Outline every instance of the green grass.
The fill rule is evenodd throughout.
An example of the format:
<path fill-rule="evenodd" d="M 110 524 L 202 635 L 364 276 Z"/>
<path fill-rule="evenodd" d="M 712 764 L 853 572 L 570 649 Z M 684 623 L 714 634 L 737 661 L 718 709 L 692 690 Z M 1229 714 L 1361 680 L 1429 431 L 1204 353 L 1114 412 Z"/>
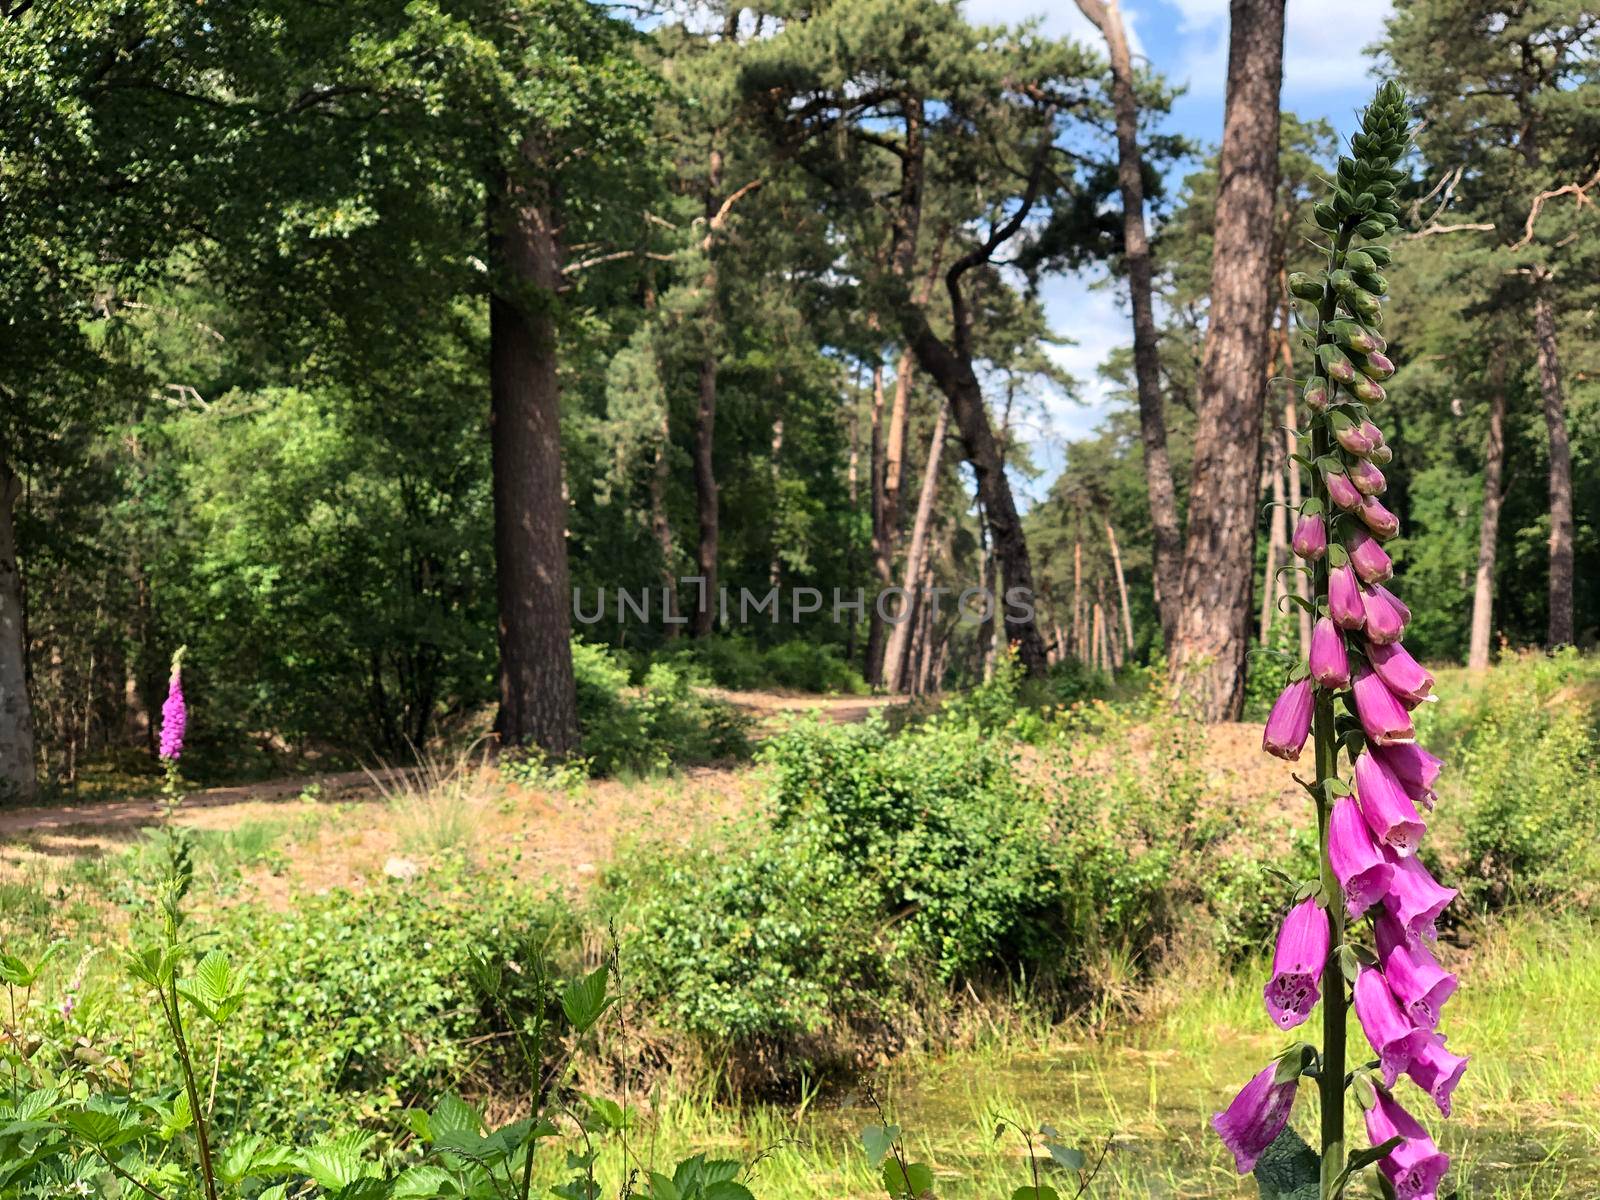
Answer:
<path fill-rule="evenodd" d="M 1132 1026 L 1098 1038 L 1069 1027 L 988 1032 L 975 1047 L 941 1055 L 911 1055 L 869 1081 L 894 1122 L 904 1126 L 908 1154 L 935 1167 L 939 1195 L 954 1200 L 1005 1197 L 1028 1179 L 1023 1143 L 1013 1130 L 994 1136 L 1001 1116 L 1031 1129 L 1049 1123 L 1088 1150 L 1111 1145 L 1093 1195 L 1108 1197 L 1255 1197 L 1256 1187 L 1235 1175 L 1231 1160 L 1207 1126 L 1210 1115 L 1287 1040 L 1265 1020 L 1256 972 L 1225 975 L 1203 970 L 1171 981 L 1177 1003 Z M 1416 1102 L 1409 1104 L 1457 1161 L 1452 1178 L 1461 1200 L 1600 1196 L 1600 942 L 1595 927 L 1580 921 L 1518 917 L 1487 933 L 1470 950 L 1442 950 L 1463 976 L 1462 988 L 1445 1013 L 1452 1048 L 1474 1056 L 1448 1122 Z M 881 1190 L 859 1144 L 859 1131 L 877 1119 L 864 1088 L 831 1103 L 720 1105 L 704 1090 L 653 1097 L 632 1140 L 633 1155 L 665 1162 L 700 1149 L 749 1160 L 760 1154 L 756 1191 L 765 1200 L 875 1197 Z M 1309 1135 L 1315 1118 L 1315 1095 L 1306 1084 L 1298 1101 L 1296 1123 Z M 620 1179 L 621 1150 L 611 1146 L 601 1164 L 613 1181 Z M 1352 1145 L 1365 1144 L 1358 1111 L 1351 1109 Z M 1408 1084 L 1402 1084 L 1402 1103 L 1422 1099 Z M 1353 1022 L 1351 1045 L 1364 1045 Z"/>

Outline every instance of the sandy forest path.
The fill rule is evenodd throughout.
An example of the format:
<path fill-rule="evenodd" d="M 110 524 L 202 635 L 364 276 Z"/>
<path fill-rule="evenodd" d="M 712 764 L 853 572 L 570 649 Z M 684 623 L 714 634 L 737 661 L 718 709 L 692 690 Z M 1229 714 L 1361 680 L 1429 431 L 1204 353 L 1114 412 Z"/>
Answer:
<path fill-rule="evenodd" d="M 612 857 L 619 839 L 662 836 L 682 841 L 711 824 L 745 810 L 758 787 L 757 772 L 742 766 L 693 768 L 650 782 L 597 780 L 568 793 L 505 785 L 491 770 L 476 771 L 468 783 L 443 784 L 448 771 L 365 770 L 303 774 L 252 783 L 203 789 L 187 794 L 177 819 L 184 824 L 219 835 L 256 832 L 271 840 L 290 867 L 261 872 L 266 892 L 304 887 L 357 886 L 381 869 L 407 870 L 406 863 L 436 855 L 447 841 L 477 854 L 509 849 L 517 875 L 576 887 Z M 0 881 L 50 872 L 82 860 L 104 858 L 137 841 L 163 817 L 160 798 L 148 795 L 0 809 Z M 896 696 L 823 696 L 776 692 L 714 691 L 751 717 L 755 738 L 769 737 L 795 718 L 810 715 L 849 724 L 904 701 Z M 430 802 L 424 795 L 451 786 L 455 803 Z"/>

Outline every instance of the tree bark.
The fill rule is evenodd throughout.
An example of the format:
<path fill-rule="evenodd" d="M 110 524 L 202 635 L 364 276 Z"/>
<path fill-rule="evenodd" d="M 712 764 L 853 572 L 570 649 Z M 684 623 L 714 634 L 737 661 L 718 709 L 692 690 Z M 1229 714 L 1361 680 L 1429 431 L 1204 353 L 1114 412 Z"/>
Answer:
<path fill-rule="evenodd" d="M 1283 440 L 1288 489 L 1288 499 L 1292 512 L 1298 516 L 1303 500 L 1300 466 L 1292 458 L 1297 449 L 1295 430 L 1298 424 L 1297 408 L 1298 390 L 1295 383 L 1295 370 L 1291 340 L 1285 337 L 1282 345 L 1287 383 L 1284 405 L 1284 423 Z M 1300 655 L 1309 655 L 1312 621 L 1310 612 L 1302 606 L 1296 605 L 1299 633 Z M 1310 579 L 1304 570 L 1297 569 L 1291 573 L 1295 594 L 1310 601 Z"/>
<path fill-rule="evenodd" d="M 36 792 L 35 746 L 33 718 L 26 677 L 26 642 L 21 579 L 15 531 L 15 507 L 22 494 L 21 479 L 6 462 L 0 460 L 0 801 L 33 799 Z"/>
<path fill-rule="evenodd" d="M 1207 722 L 1237 718 L 1242 709 L 1251 611 L 1266 353 L 1273 307 L 1271 230 L 1275 208 L 1285 0 L 1232 0 L 1225 125 L 1220 161 L 1207 341 L 1202 365 L 1194 464 L 1182 574 L 1182 608 L 1171 656 L 1174 692 Z"/>
<path fill-rule="evenodd" d="M 1493 356 L 1489 416 L 1485 452 L 1484 486 L 1468 660 L 1469 670 L 1484 671 L 1490 663 L 1493 616 L 1494 582 L 1500 513 L 1503 501 L 1504 425 L 1506 398 L 1504 383 L 1504 356 L 1498 353 Z"/>
<path fill-rule="evenodd" d="M 1077 0 L 1079 9 L 1100 30 L 1107 43 L 1118 149 L 1118 180 L 1123 212 L 1124 253 L 1133 319 L 1134 362 L 1146 483 L 1152 524 L 1154 593 L 1165 645 L 1171 647 L 1178 620 L 1182 542 L 1168 452 L 1163 397 L 1161 392 L 1158 336 L 1152 301 L 1152 265 L 1144 211 L 1142 152 L 1138 143 L 1138 108 L 1131 57 L 1117 0 Z"/>
<path fill-rule="evenodd" d="M 1549 492 L 1550 518 L 1547 643 L 1550 648 L 1574 644 L 1574 525 L 1571 458 L 1553 307 L 1542 286 L 1535 303 L 1535 324 L 1539 379 L 1549 446 Z"/>
<path fill-rule="evenodd" d="M 948 433 L 949 407 L 940 404 L 929 446 L 904 572 L 904 585 L 909 606 L 923 575 L 944 442 Z M 910 644 L 915 615 L 914 610 L 910 618 L 893 625 L 885 658 L 884 684 L 890 692 L 905 691 Z"/>
<path fill-rule="evenodd" d="M 663 402 L 652 472 L 649 483 L 649 495 L 651 527 L 661 556 L 665 637 L 670 640 L 678 636 L 679 626 L 665 617 L 677 614 L 677 574 L 674 565 L 673 537 L 665 500 L 670 474 L 671 431 L 668 407 Z"/>
<path fill-rule="evenodd" d="M 562 476 L 556 330 L 550 302 L 560 283 L 561 248 L 553 215 L 554 197 L 511 179 L 500 179 L 490 193 L 489 259 L 495 290 L 490 300 L 491 441 L 499 639 L 499 711 L 495 725 L 502 750 L 533 743 L 551 755 L 566 756 L 578 748 L 575 686 L 570 645 L 570 592 Z"/>
<path fill-rule="evenodd" d="M 884 477 L 886 468 L 883 422 L 885 403 L 882 362 L 874 364 L 872 376 L 873 398 L 871 421 L 869 480 L 873 568 L 880 589 L 887 589 L 893 584 L 893 559 L 887 542 Z M 864 676 L 868 685 L 877 686 L 883 685 L 885 644 L 888 639 L 886 625 L 875 602 L 870 608 L 868 637 L 865 654 Z M 876 327 L 875 318 L 869 318 L 869 327 Z"/>
<path fill-rule="evenodd" d="M 1279 575 L 1279 568 L 1287 563 L 1289 546 L 1287 502 L 1284 474 L 1286 463 L 1278 437 L 1270 436 L 1266 442 L 1272 507 L 1269 519 L 1269 532 L 1260 611 L 1259 643 L 1263 646 L 1269 645 L 1273 626 L 1282 608 L 1282 600 L 1286 592 Z"/>
<path fill-rule="evenodd" d="M 1081 542 L 1074 542 L 1073 592 L 1073 609 L 1072 616 L 1074 657 L 1080 662 L 1086 662 L 1088 658 L 1087 649 L 1089 643 L 1086 631 L 1082 585 L 1082 553 Z"/>
<path fill-rule="evenodd" d="M 1127 589 L 1117 537 L 1111 523 L 1108 519 L 1104 521 L 1116 583 L 1118 588 L 1126 652 L 1131 653 L 1134 646 L 1134 637 Z"/>

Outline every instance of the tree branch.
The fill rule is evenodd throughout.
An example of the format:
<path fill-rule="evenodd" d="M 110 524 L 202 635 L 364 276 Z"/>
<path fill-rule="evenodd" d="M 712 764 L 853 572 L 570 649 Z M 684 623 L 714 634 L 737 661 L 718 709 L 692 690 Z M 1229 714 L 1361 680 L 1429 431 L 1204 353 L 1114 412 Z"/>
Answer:
<path fill-rule="evenodd" d="M 1535 225 L 1544 204 L 1548 201 L 1564 195 L 1575 195 L 1578 208 L 1594 203 L 1588 197 L 1588 189 L 1600 182 L 1600 167 L 1585 183 L 1570 183 L 1558 188 L 1542 192 L 1535 197 L 1526 221 L 1523 237 L 1509 247 L 1513 250 L 1523 249 L 1533 241 Z"/>

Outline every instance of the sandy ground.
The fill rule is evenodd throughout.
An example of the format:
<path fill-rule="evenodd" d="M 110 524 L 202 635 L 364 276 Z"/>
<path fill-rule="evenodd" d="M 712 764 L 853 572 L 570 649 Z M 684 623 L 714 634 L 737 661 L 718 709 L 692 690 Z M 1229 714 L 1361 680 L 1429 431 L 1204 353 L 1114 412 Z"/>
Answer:
<path fill-rule="evenodd" d="M 584 888 L 626 845 L 687 842 L 697 834 L 750 810 L 766 791 L 764 772 L 748 766 L 696 768 L 650 781 L 594 780 L 565 791 L 520 786 L 502 779 L 494 769 L 455 763 L 454 768 L 371 776 L 364 772 L 328 774 L 206 790 L 187 797 L 175 819 L 196 829 L 241 835 L 256 826 L 269 850 L 240 865 L 255 900 L 285 906 L 296 893 L 366 885 L 387 875 L 425 874 L 435 860 L 454 854 L 501 866 L 517 878 L 572 893 Z M 161 804 L 143 799 L 0 811 L 0 880 L 45 880 L 77 860 L 115 855 L 161 819 Z M 1211 727 L 1202 768 L 1208 793 L 1260 802 L 1265 814 L 1304 803 L 1289 765 L 1262 754 L 1256 725 L 1235 724 Z M 724 693 L 756 718 L 759 733 L 769 733 L 813 709 L 830 721 L 857 721 L 894 702 L 888 698 L 786 696 L 767 693 Z M 1025 775 L 1057 769 L 1027 758 L 1021 765 Z"/>

